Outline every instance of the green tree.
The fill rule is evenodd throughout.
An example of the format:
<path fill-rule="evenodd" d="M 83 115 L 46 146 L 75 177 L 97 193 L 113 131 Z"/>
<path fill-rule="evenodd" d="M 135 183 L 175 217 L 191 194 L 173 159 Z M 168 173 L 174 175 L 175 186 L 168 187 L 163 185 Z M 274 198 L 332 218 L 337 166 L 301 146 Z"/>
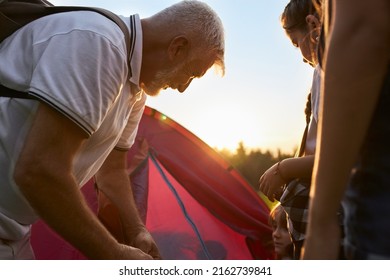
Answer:
<path fill-rule="evenodd" d="M 251 184 L 254 189 L 257 189 L 259 177 L 270 167 L 279 161 L 294 155 L 282 153 L 279 149 L 276 154 L 276 155 L 267 149 L 264 153 L 261 149 L 250 150 L 246 148 L 243 142 L 240 142 L 235 152 L 231 152 L 225 149 L 219 151 L 220 154 L 236 169 L 240 172 L 247 181 Z"/>

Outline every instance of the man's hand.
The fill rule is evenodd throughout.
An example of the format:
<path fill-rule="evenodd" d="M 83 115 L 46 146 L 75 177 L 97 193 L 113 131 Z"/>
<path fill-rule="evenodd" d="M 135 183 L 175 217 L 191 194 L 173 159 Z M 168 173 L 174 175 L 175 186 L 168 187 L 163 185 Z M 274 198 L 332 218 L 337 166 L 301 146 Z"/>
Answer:
<path fill-rule="evenodd" d="M 138 232 L 133 239 L 132 244 L 135 247 L 140 249 L 144 252 L 148 254 L 155 259 L 161 259 L 161 257 L 158 249 L 156 244 L 151 235 L 146 229 L 145 227 Z"/>
<path fill-rule="evenodd" d="M 110 154 L 96 175 L 97 186 L 115 209 L 115 214 L 119 219 L 121 228 L 120 232 L 124 234 L 122 242 L 126 244 L 140 249 L 144 252 L 150 255 L 155 259 L 161 259 L 161 258 L 156 245 L 152 237 L 145 227 L 145 226 L 139 215 L 133 196 L 130 180 L 127 169 L 127 153 L 128 152 L 114 149 Z"/>
<path fill-rule="evenodd" d="M 129 246 L 123 244 L 119 244 L 118 250 L 116 255 L 113 256 L 113 259 L 134 260 L 152 260 L 153 258 L 151 255 L 147 254 L 141 250 L 140 249 Z"/>

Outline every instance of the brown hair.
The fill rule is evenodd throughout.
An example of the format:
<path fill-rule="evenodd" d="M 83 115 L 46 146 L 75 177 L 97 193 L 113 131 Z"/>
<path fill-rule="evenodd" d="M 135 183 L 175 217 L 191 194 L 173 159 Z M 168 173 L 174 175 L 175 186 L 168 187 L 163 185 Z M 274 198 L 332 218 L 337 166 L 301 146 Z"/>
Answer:
<path fill-rule="evenodd" d="M 286 220 L 286 227 L 287 225 L 287 218 L 286 213 L 283 208 L 281 204 L 278 204 L 272 209 L 269 215 L 269 225 L 271 225 L 272 227 L 274 220 L 275 222 L 279 214 L 280 215 L 282 216 L 280 217 L 282 220 Z"/>
<path fill-rule="evenodd" d="M 281 22 L 283 27 L 287 32 L 291 32 L 297 29 L 301 29 L 306 30 L 306 17 L 309 15 L 313 15 L 317 16 L 322 21 L 321 14 L 321 9 L 318 9 L 321 5 L 322 0 L 291 0 L 286 6 L 281 16 Z"/>

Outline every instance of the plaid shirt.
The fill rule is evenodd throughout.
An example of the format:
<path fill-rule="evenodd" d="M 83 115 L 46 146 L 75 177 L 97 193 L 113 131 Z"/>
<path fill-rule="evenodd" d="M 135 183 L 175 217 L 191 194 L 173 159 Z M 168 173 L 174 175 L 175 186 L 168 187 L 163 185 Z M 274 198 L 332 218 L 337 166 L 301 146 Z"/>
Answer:
<path fill-rule="evenodd" d="M 295 179 L 287 184 L 285 189 L 280 199 L 281 204 L 287 214 L 288 218 L 288 225 L 290 234 L 294 241 L 299 241 L 305 239 L 305 234 L 306 228 L 308 221 L 308 210 L 310 187 L 310 180 L 307 181 L 299 179 Z"/>

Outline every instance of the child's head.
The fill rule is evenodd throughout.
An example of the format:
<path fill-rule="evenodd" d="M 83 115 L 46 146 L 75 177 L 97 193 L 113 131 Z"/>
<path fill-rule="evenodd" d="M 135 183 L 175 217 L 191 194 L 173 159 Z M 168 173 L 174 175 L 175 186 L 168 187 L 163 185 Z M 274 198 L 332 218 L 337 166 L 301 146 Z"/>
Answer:
<path fill-rule="evenodd" d="M 272 236 L 274 244 L 274 248 L 276 256 L 279 259 L 288 258 L 292 258 L 292 242 L 287 226 L 287 221 L 286 214 L 282 206 L 279 204 L 272 209 L 271 213 L 270 211 L 269 222 L 273 231 Z"/>
<path fill-rule="evenodd" d="M 312 0 L 291 0 L 286 6 L 281 16 L 281 21 L 282 25 L 293 45 L 301 50 L 304 62 L 308 63 L 314 67 L 318 62 L 316 51 L 318 45 L 321 28 L 321 15 L 318 14 L 319 10 L 314 6 Z M 321 0 L 314 0 L 318 6 L 321 4 Z"/>

